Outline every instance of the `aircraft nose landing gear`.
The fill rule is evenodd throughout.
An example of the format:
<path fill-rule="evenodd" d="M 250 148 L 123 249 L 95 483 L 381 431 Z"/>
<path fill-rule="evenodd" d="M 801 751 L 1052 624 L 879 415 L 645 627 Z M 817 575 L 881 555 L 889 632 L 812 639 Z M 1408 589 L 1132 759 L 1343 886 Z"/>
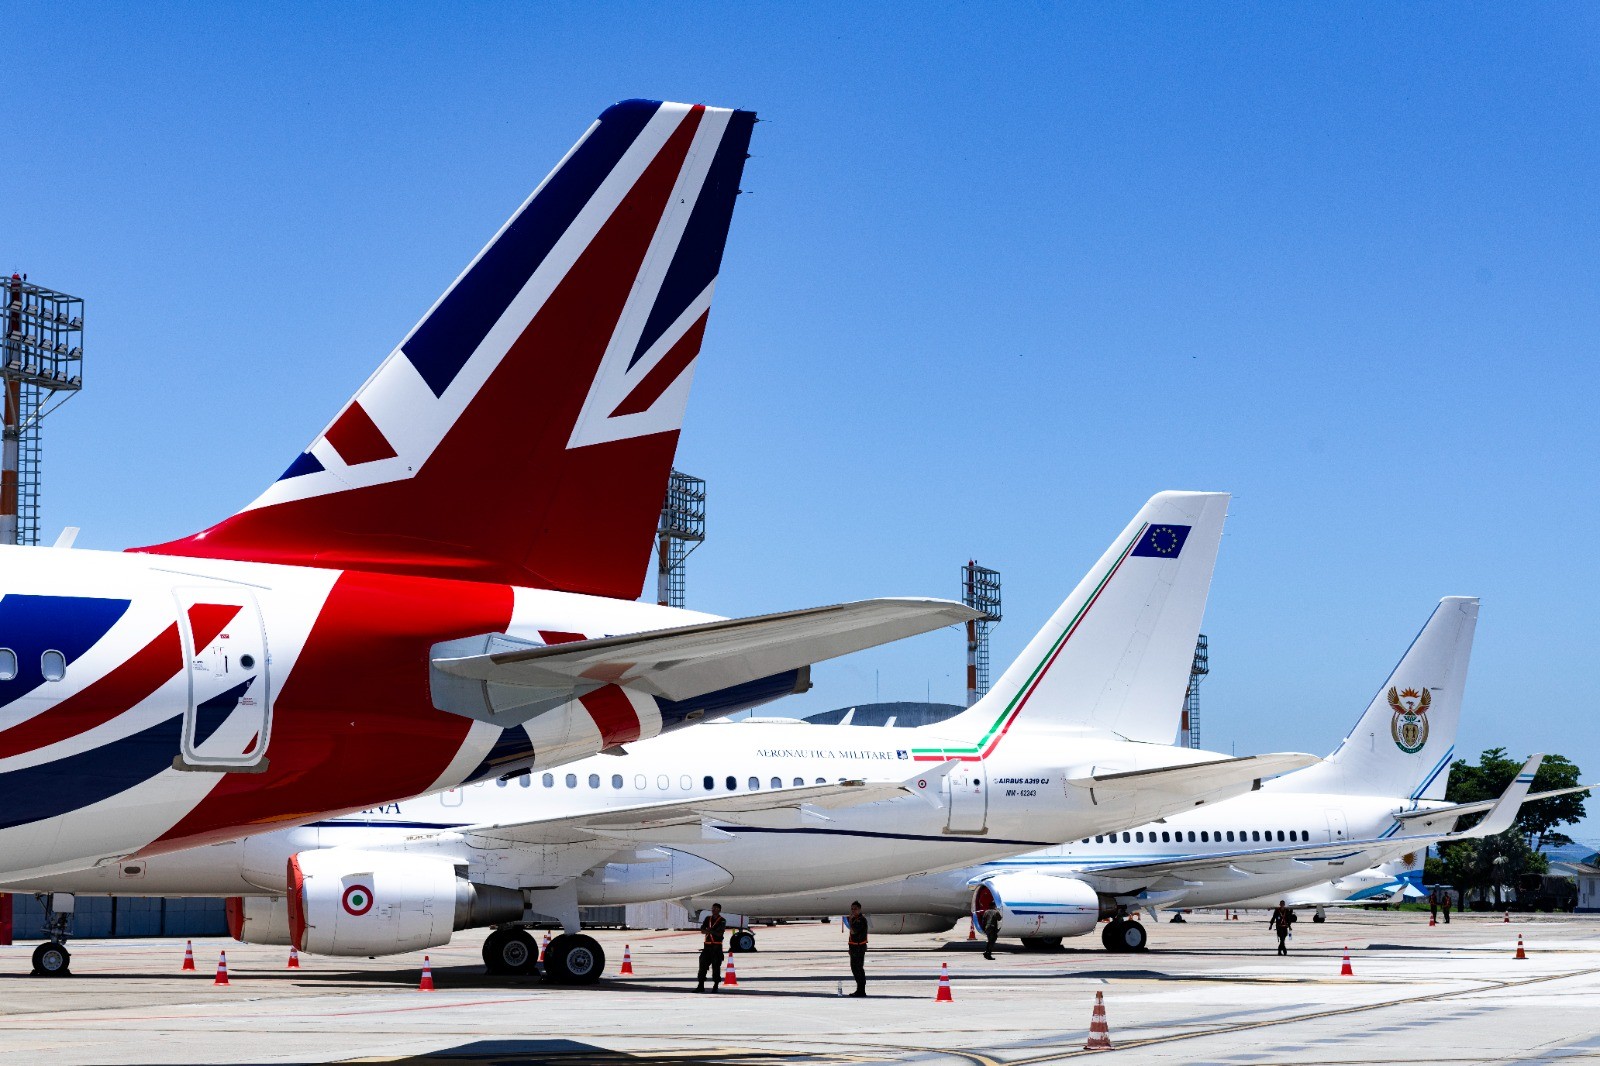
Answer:
<path fill-rule="evenodd" d="M 66 893 L 40 894 L 35 897 L 43 907 L 45 941 L 34 950 L 32 957 L 32 976 L 70 976 L 71 955 L 65 945 L 70 935 L 70 928 L 75 910 L 75 896 Z"/>

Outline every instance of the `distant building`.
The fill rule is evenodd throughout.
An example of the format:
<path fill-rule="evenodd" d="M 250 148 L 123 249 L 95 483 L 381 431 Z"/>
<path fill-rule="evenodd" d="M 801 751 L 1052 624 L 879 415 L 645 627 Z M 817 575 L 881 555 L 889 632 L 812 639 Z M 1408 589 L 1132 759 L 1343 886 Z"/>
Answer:
<path fill-rule="evenodd" d="M 1600 912 L 1600 865 L 1591 862 L 1552 861 L 1549 868 L 1550 875 L 1573 878 L 1577 888 L 1576 913 L 1593 913 Z"/>
<path fill-rule="evenodd" d="M 809 716 L 803 720 L 815 724 L 839 724 L 849 715 L 849 724 L 879 726 L 892 724 L 897 727 L 914 727 L 933 724 L 948 720 L 966 709 L 962 705 L 913 701 L 900 701 L 854 705 Z"/>

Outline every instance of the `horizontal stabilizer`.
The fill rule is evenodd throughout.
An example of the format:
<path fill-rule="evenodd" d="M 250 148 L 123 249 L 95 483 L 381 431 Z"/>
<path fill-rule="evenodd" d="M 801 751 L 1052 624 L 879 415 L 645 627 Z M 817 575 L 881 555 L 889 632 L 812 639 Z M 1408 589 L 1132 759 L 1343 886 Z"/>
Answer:
<path fill-rule="evenodd" d="M 1259 781 L 1313 765 L 1320 761 L 1316 756 L 1302 753 L 1277 753 L 1265 755 L 1240 757 L 1067 779 L 1067 785 L 1094 789 L 1099 796 L 1123 790 L 1133 792 L 1156 791 L 1194 794 L 1197 800 L 1206 798 L 1214 790 L 1226 790 L 1232 794 Z"/>
<path fill-rule="evenodd" d="M 433 658 L 435 703 L 438 708 L 506 726 L 526 721 L 550 707 L 613 683 L 676 702 L 806 667 L 811 664 L 973 619 L 980 613 L 952 601 L 910 598 L 884 598 L 761 616 L 714 621 L 675 628 L 545 646 L 525 646 L 464 656 L 444 654 Z M 481 700 L 463 692 L 461 682 L 478 689 Z M 503 647 L 515 642 L 490 636 Z"/>
<path fill-rule="evenodd" d="M 837 782 L 727 795 L 699 797 L 590 812 L 564 817 L 518 823 L 478 825 L 459 830 L 471 837 L 522 845 L 584 843 L 603 836 L 674 843 L 686 827 L 692 840 L 702 839 L 703 823 L 713 820 L 741 824 L 745 818 L 767 812 L 848 806 L 896 798 L 909 792 L 907 783 L 896 781 L 841 780 Z"/>
<path fill-rule="evenodd" d="M 1424 809 L 1393 815 L 1411 833 L 1452 824 L 1460 817 L 1487 811 L 1499 804 L 1502 800 L 1484 800 L 1442 808 Z M 1561 789 L 1529 794 L 1522 802 L 1527 803 L 1590 791 L 1598 786 L 1592 785 L 1581 785 Z"/>

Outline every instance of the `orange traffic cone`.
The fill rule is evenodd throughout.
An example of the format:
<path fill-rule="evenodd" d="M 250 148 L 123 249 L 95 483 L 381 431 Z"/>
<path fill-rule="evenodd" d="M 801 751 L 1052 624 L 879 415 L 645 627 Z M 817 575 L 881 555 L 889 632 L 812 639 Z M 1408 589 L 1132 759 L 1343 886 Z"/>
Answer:
<path fill-rule="evenodd" d="M 1435 927 L 1437 923 L 1436 918 L 1432 915 L 1430 915 L 1429 927 Z"/>
<path fill-rule="evenodd" d="M 425 955 L 419 987 L 419 991 L 434 991 L 434 984 L 431 969 L 431 964 L 430 957 Z"/>
<path fill-rule="evenodd" d="M 631 947 L 625 944 L 625 950 L 624 957 L 619 972 L 619 976 L 626 975 L 634 975 L 634 970 L 631 961 Z"/>
<path fill-rule="evenodd" d="M 230 985 L 225 951 L 221 951 L 217 970 L 213 985 Z"/>
<path fill-rule="evenodd" d="M 1083 1050 L 1109 1050 L 1113 1048 L 1109 1038 L 1109 1029 L 1103 1001 L 1103 993 L 1097 991 L 1095 1003 L 1092 1014 L 1088 1040 Z"/>
<path fill-rule="evenodd" d="M 722 983 L 724 987 L 733 987 L 738 985 L 734 961 L 731 954 L 728 959 L 724 978 Z"/>
<path fill-rule="evenodd" d="M 543 962 L 545 961 L 546 952 L 549 946 L 551 939 L 550 935 L 546 933 L 541 947 L 538 961 Z"/>
<path fill-rule="evenodd" d="M 1517 960 L 1526 960 L 1527 956 L 1525 951 L 1522 934 L 1518 934 L 1518 939 L 1516 953 L 1514 957 Z"/>
<path fill-rule="evenodd" d="M 950 984 L 948 970 L 948 963 L 941 963 L 941 973 L 935 1002 L 954 1002 Z"/>
<path fill-rule="evenodd" d="M 286 969 L 295 969 L 300 968 L 300 963 L 297 948 L 292 944 L 287 963 Z"/>
<path fill-rule="evenodd" d="M 186 941 L 186 947 L 183 962 L 181 968 L 182 971 L 193 971 L 196 969 L 194 961 L 192 946 L 192 941 Z"/>
<path fill-rule="evenodd" d="M 1353 973 L 1347 945 L 1344 950 L 1343 960 L 1340 972 L 1340 976 L 1353 976 Z"/>
<path fill-rule="evenodd" d="M 976 919 L 973 915 L 969 920 L 969 933 L 967 939 L 969 941 L 973 941 L 977 940 L 975 930 Z"/>
<path fill-rule="evenodd" d="M 1509 911 L 1504 912 L 1503 924 L 1510 924 Z"/>

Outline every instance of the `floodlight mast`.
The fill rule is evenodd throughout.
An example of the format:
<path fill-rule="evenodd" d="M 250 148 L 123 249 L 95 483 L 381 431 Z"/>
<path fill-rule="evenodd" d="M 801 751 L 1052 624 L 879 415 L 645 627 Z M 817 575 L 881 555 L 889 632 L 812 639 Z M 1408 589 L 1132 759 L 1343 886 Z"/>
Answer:
<path fill-rule="evenodd" d="M 25 275 L 14 273 L 3 283 L 5 290 L 4 332 L 0 337 L 0 390 L 3 394 L 3 410 L 0 414 L 0 544 L 38 544 L 41 446 L 40 429 L 43 418 L 81 389 L 83 299 L 30 283 Z"/>
<path fill-rule="evenodd" d="M 970 560 L 962 569 L 962 602 L 968 607 L 984 612 L 982 617 L 967 622 L 967 705 L 971 706 L 988 691 L 990 684 L 989 636 L 991 628 L 1001 620 L 1001 585 L 999 571 L 976 565 L 975 560 Z"/>

